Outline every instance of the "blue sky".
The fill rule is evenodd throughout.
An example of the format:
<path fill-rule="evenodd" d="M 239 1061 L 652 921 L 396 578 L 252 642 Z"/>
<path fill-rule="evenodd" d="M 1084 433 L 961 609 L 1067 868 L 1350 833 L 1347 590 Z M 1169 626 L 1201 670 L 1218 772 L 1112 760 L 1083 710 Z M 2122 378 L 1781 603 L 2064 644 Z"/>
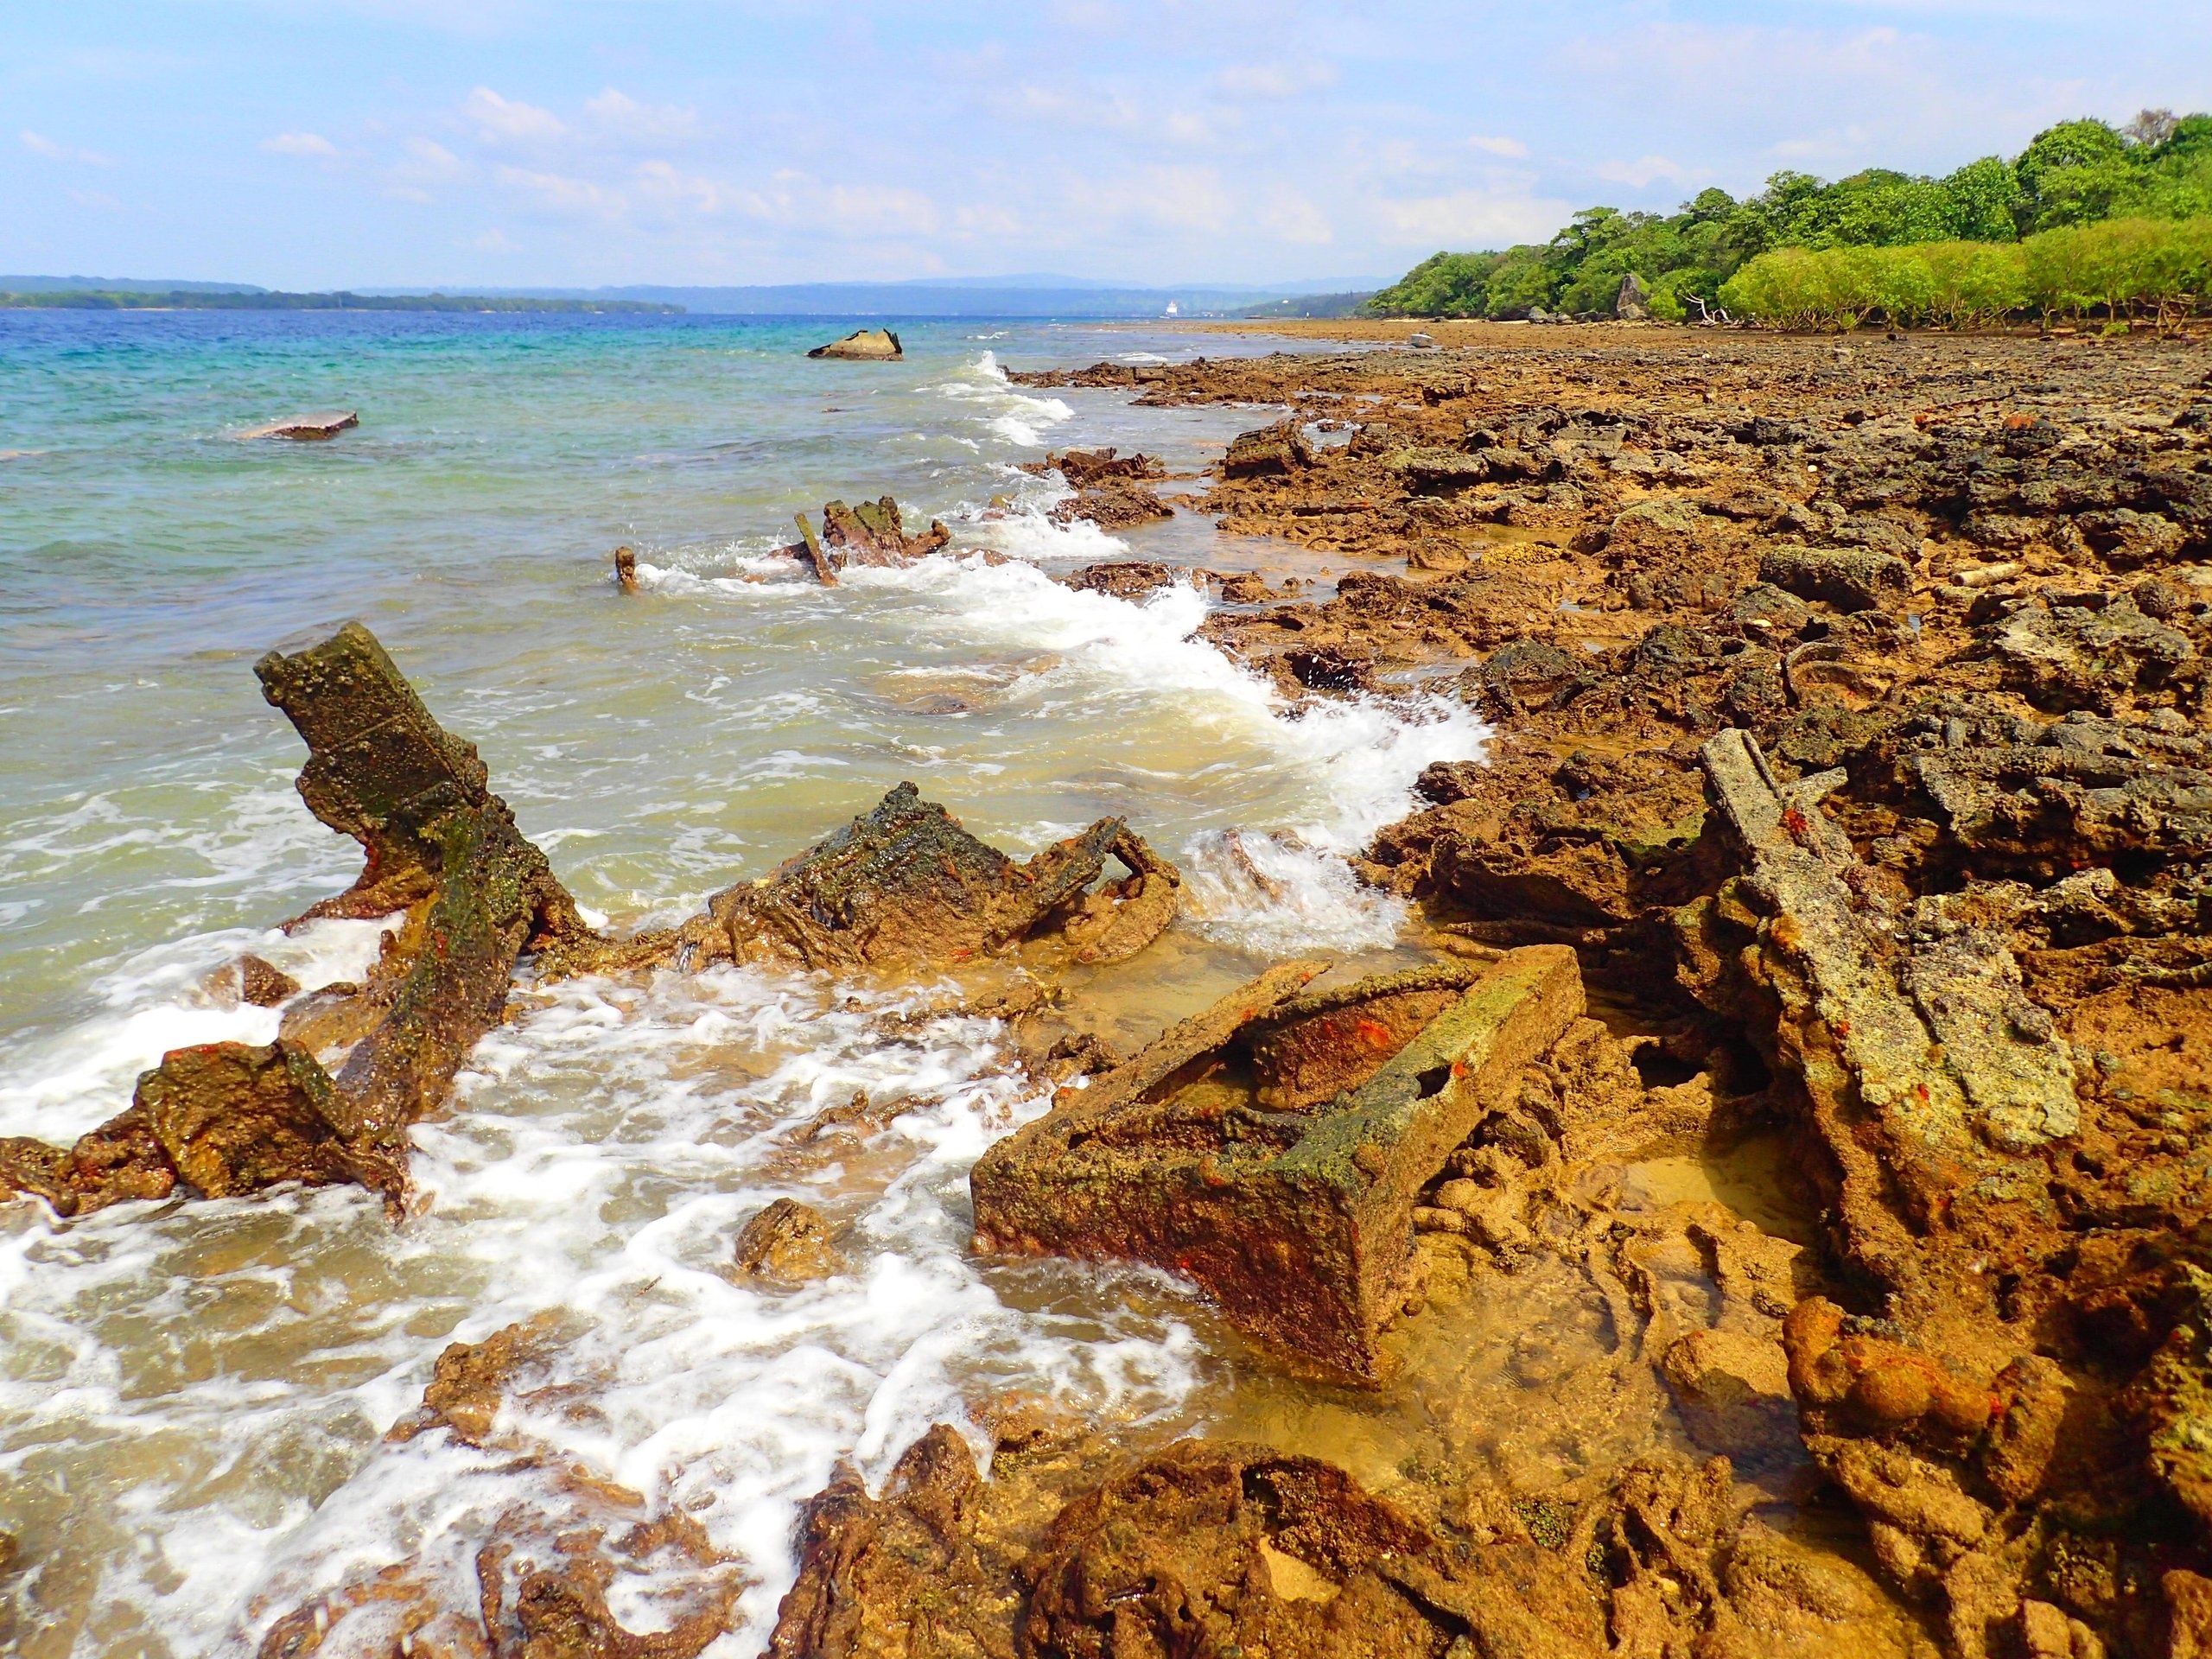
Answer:
<path fill-rule="evenodd" d="M 2080 112 L 2122 119 L 2143 105 L 2212 108 L 2212 0 L 1751 3 L 1192 4 L 1165 0 L 970 0 L 965 4 L 649 0 L 10 0 L 0 12 L 0 270 L 246 280 L 274 285 L 703 283 L 892 278 L 1050 270 L 1128 282 L 1269 281 L 1393 273 L 1430 251 L 1542 238 L 1581 205 L 1668 207 L 1709 183 L 1742 193 L 1782 166 L 1833 175 L 1875 163 L 1941 172 Z"/>

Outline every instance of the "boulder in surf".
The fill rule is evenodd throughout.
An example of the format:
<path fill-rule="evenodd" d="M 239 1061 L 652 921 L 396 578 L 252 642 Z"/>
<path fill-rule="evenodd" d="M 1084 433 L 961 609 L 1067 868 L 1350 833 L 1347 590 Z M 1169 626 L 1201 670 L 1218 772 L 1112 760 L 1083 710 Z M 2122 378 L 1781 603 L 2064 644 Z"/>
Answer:
<path fill-rule="evenodd" d="M 807 353 L 809 359 L 830 359 L 855 360 L 898 360 L 903 358 L 903 347 L 897 334 L 886 328 L 856 330 L 836 340 L 813 348 Z"/>

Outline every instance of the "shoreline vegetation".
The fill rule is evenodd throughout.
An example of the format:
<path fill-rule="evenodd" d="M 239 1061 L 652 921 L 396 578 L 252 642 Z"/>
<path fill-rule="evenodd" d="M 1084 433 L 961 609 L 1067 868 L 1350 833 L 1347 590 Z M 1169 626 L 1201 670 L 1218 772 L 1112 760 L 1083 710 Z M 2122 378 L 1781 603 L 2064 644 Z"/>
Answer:
<path fill-rule="evenodd" d="M 1483 252 L 1439 252 L 1365 302 L 1370 316 L 1541 321 L 1647 317 L 1670 321 L 1751 321 L 1785 327 L 1847 330 L 1876 315 L 1894 326 L 1974 327 L 2012 318 L 2099 315 L 2113 324 L 2149 317 L 2166 327 L 2203 309 L 2212 264 L 2212 115 L 2145 110 L 2123 129 L 2090 118 L 2062 123 L 2037 136 L 2017 157 L 1984 156 L 1940 179 L 1876 168 L 1831 182 L 1791 170 L 1774 174 L 1760 192 L 1740 201 L 1717 188 L 1702 192 L 1671 216 L 1591 207 L 1546 243 Z"/>
<path fill-rule="evenodd" d="M 365 296 L 346 291 L 315 292 L 173 290 L 157 293 L 117 289 L 71 289 L 31 292 L 0 291 L 0 309 L 198 310 L 334 310 L 376 312 L 614 314 L 670 315 L 684 314 L 685 308 L 675 303 L 471 296 Z"/>

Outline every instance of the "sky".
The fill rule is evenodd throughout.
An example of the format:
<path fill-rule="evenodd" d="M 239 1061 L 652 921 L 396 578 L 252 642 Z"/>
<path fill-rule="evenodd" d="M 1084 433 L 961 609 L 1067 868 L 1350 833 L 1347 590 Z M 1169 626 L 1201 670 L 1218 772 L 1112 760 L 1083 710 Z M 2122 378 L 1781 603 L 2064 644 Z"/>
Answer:
<path fill-rule="evenodd" d="M 1971 0 L 1464 4 L 1152 0 L 8 0 L 0 9 L 0 271 L 251 282 L 271 286 L 705 284 L 919 278 L 1048 271 L 1130 283 L 1278 283 L 1390 276 L 1430 252 L 1546 238 L 1574 210 L 1594 203 L 1664 210 L 1712 184 L 1741 195 L 1783 167 L 1832 177 L 1873 164 L 1942 173 L 2075 115 L 2212 108 L 2212 0 Z"/>

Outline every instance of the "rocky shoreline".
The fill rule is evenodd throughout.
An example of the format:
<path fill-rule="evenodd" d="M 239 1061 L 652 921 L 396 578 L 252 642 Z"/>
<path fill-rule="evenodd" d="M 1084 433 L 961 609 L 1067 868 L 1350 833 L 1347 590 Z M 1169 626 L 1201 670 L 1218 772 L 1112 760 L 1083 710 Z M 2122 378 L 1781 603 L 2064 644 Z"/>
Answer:
<path fill-rule="evenodd" d="M 502 1018 L 512 981 L 762 961 L 855 973 L 957 971 L 1053 1107 L 987 1151 L 971 1177 L 978 1255 L 1140 1262 L 1183 1274 L 1306 1400 L 1411 1402 L 1404 1453 L 1369 1468 L 1244 1426 L 1142 1452 L 1037 1398 L 997 1397 L 917 1441 L 876 1495 L 848 1469 L 807 1506 L 771 1651 L 779 1656 L 2183 1656 L 2212 1650 L 2212 349 L 2202 340 L 1777 336 L 1611 328 L 1475 346 L 1017 374 L 1020 384 L 1124 388 L 1144 405 L 1262 404 L 1276 415 L 1230 444 L 1194 503 L 1220 524 L 1332 560 L 1334 594 L 1131 560 L 1065 579 L 1123 597 L 1189 579 L 1220 591 L 1201 635 L 1299 699 L 1445 694 L 1491 723 L 1485 758 L 1424 772 L 1421 810 L 1377 835 L 1357 869 L 1415 908 L 1427 965 L 1335 984 L 1325 960 L 1286 962 L 1123 1056 L 1054 983 L 1066 964 L 1135 966 L 1179 913 L 1183 874 L 1113 817 L 1017 865 L 908 787 L 678 927 L 618 938 L 588 927 L 465 742 L 444 730 L 359 625 L 256 671 L 310 747 L 302 795 L 367 854 L 360 881 L 309 915 L 402 916 L 367 983 L 308 995 L 241 962 L 239 993 L 286 1009 L 279 1041 L 172 1052 L 124 1114 L 69 1148 L 0 1143 L 0 1179 L 68 1212 L 122 1199 L 353 1179 L 405 1212 L 405 1128 L 441 1104 L 469 1046 Z M 540 1487 L 482 1542 L 469 1606 L 390 1562 L 258 1630 L 264 1659 L 360 1651 L 688 1659 L 727 1631 L 741 1575 L 700 1528 L 502 1428 L 504 1401 L 558 1399 L 559 1320 L 452 1345 L 397 1441 L 433 1433 L 507 1456 Z M 1133 526 L 1172 512 L 1148 458 L 1078 450 L 1049 461 L 1075 491 L 1062 516 Z M 773 1289 L 836 1270 L 822 1217 L 781 1199 L 742 1230 L 729 1272 Z M 890 499 L 799 525 L 812 572 L 934 554 L 951 535 L 910 536 Z M 860 1098 L 808 1131 L 881 1125 L 902 1103 Z M 1758 1154 L 1758 1176 L 1726 1187 L 1713 1172 Z"/>

